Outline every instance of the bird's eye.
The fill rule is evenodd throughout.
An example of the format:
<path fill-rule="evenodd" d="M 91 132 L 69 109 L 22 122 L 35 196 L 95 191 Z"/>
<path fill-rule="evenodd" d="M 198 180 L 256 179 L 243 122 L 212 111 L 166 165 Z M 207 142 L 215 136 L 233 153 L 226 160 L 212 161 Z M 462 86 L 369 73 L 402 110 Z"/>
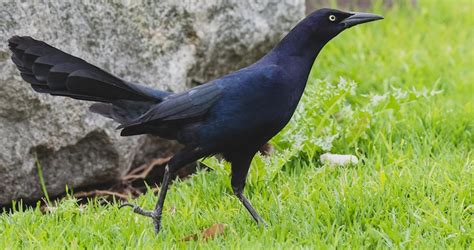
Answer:
<path fill-rule="evenodd" d="M 336 16 L 334 15 L 330 15 L 329 18 L 330 21 L 332 22 L 336 21 Z"/>

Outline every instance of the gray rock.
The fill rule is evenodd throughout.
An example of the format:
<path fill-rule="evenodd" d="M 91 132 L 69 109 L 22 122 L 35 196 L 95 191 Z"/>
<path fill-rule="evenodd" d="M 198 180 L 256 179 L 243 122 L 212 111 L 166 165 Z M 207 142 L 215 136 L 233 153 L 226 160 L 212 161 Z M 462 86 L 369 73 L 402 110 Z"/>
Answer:
<path fill-rule="evenodd" d="M 125 79 L 155 87 L 176 91 L 184 90 L 192 85 L 192 79 L 205 81 L 252 63 L 271 48 L 279 39 L 286 32 L 304 16 L 304 0 L 252 0 L 184 1 L 166 0 L 153 2 L 133 1 L 43 1 L 2 1 L 0 15 L 0 205 L 8 204 L 13 200 L 22 199 L 33 202 L 43 196 L 35 162 L 37 158 L 42 169 L 48 193 L 53 196 L 63 193 L 66 185 L 77 188 L 116 180 L 130 169 L 134 162 L 143 162 L 154 154 L 149 149 L 155 150 L 157 154 L 174 146 L 159 140 L 142 137 L 120 137 L 113 122 L 87 111 L 89 103 L 59 97 L 37 94 L 22 80 L 11 62 L 6 40 L 12 35 L 29 35 L 82 58 Z"/>
<path fill-rule="evenodd" d="M 306 0 L 306 13 L 308 14 L 318 9 L 326 7 L 334 7 L 334 4 L 339 9 L 350 11 L 370 11 L 377 2 L 373 0 Z M 385 0 L 381 2 L 382 6 L 387 7 L 391 7 L 395 4 L 404 5 L 409 5 L 413 7 L 417 6 L 417 0 Z"/>

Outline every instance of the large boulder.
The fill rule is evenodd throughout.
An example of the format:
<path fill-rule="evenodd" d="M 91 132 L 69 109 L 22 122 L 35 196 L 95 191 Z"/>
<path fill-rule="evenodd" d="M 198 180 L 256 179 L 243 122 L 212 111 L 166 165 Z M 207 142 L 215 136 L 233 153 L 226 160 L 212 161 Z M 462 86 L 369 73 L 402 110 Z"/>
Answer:
<path fill-rule="evenodd" d="M 417 6 L 418 0 L 385 0 L 381 2 L 374 0 L 306 0 L 306 13 L 308 14 L 320 8 L 327 7 L 332 7 L 336 6 L 340 9 L 350 11 L 350 10 L 355 11 L 370 11 L 373 7 L 379 3 L 385 7 L 390 7 L 394 5 L 394 4 L 405 5 Z"/>
<path fill-rule="evenodd" d="M 123 138 L 115 129 L 118 124 L 87 111 L 90 103 L 35 93 L 21 78 L 11 62 L 6 40 L 13 35 L 28 35 L 41 40 L 90 62 L 128 80 L 167 90 L 178 91 L 186 89 L 193 84 L 192 80 L 205 81 L 252 63 L 269 50 L 304 14 L 304 0 L 266 0 L 186 1 L 165 0 L 161 1 L 76 1 L 33 2 L 9 1 L 2 3 L 0 14 L 0 206 L 18 199 L 33 201 L 43 196 L 38 169 L 42 169 L 47 191 L 50 196 L 61 194 L 67 186 L 77 188 L 116 180 L 130 169 L 133 162 L 147 160 L 135 158 L 152 157 L 150 150 L 143 153 L 142 148 L 157 150 L 155 157 L 172 145 L 140 136 Z"/>

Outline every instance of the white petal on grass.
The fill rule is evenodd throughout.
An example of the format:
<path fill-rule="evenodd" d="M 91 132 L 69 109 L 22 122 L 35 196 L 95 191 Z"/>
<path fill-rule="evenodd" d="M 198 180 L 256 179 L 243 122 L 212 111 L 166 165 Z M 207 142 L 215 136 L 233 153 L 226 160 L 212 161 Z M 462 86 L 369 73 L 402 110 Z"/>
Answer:
<path fill-rule="evenodd" d="M 326 153 L 320 156 L 320 160 L 324 165 L 337 166 L 345 166 L 353 164 L 354 165 L 358 163 L 358 159 L 356 156 L 352 155 L 344 155 L 336 154 Z"/>

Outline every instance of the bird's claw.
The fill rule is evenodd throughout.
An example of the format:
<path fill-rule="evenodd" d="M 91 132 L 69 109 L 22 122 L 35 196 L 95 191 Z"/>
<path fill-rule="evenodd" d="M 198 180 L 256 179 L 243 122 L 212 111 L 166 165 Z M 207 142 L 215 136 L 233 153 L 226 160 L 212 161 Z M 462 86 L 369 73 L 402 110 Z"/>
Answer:
<path fill-rule="evenodd" d="M 132 207 L 134 213 L 136 213 L 153 219 L 154 226 L 156 234 L 159 232 L 161 224 L 161 217 L 159 212 L 155 211 L 148 211 L 143 209 L 139 206 L 134 204 L 128 203 L 124 203 L 120 205 L 119 208 L 120 209 L 124 207 Z"/>
<path fill-rule="evenodd" d="M 158 216 L 156 215 L 155 211 L 148 211 L 143 209 L 139 206 L 134 204 L 129 203 L 125 203 L 121 205 L 120 204 L 119 209 L 120 209 L 124 207 L 132 207 L 133 210 L 131 210 L 135 213 L 148 217 L 155 219 L 153 220 L 157 219 Z"/>
<path fill-rule="evenodd" d="M 260 224 L 258 225 L 263 225 L 264 229 L 268 229 L 268 224 L 262 219 L 256 223 Z"/>
<path fill-rule="evenodd" d="M 132 207 L 134 209 L 136 206 L 137 208 L 137 205 L 129 203 L 124 203 L 120 205 L 119 208 L 120 209 L 124 207 Z"/>

